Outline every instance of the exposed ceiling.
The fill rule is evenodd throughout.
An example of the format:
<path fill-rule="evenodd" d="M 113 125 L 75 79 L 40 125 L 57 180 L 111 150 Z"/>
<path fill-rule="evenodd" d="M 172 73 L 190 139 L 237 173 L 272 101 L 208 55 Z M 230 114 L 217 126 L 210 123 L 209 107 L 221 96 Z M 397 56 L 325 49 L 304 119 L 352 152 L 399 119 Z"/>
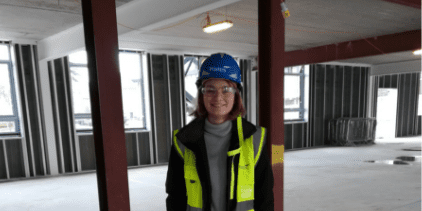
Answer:
<path fill-rule="evenodd" d="M 258 55 L 258 0 L 154 0 L 118 0 L 116 3 L 119 27 L 119 42 L 125 43 L 124 47 L 128 48 L 132 45 L 145 50 L 170 50 L 194 53 L 208 53 L 220 50 L 248 56 Z M 421 28 L 421 10 L 416 8 L 380 0 L 297 0 L 286 2 L 291 14 L 285 23 L 285 50 L 290 51 L 384 35 L 392 34 Z M 82 23 L 82 12 L 79 0 L 0 0 L 0 38 L 9 39 L 48 40 L 52 35 L 56 36 L 65 30 L 74 28 Z M 415 60 L 415 56 L 408 52 L 399 52 L 393 54 L 345 60 L 351 63 L 358 63 L 377 64 L 398 61 Z M 228 30 L 214 34 L 207 34 L 201 31 L 205 16 L 208 11 L 213 23 L 227 18 L 233 22 L 234 26 Z"/>
<path fill-rule="evenodd" d="M 82 23 L 82 13 L 81 0 L 0 0 L 0 39 L 13 39 L 40 40 L 70 28 L 78 24 Z M 116 0 L 116 7 L 118 7 L 133 0 Z"/>

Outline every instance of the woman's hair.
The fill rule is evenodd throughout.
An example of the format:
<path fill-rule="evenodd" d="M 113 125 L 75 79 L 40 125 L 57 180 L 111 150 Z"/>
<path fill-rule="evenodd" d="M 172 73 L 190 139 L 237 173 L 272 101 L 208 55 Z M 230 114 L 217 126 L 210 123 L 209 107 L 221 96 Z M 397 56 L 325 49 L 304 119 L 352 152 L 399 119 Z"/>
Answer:
<path fill-rule="evenodd" d="M 231 87 L 235 87 L 236 88 L 235 99 L 232 110 L 231 111 L 228 116 L 228 120 L 235 120 L 240 113 L 242 117 L 246 115 L 246 110 L 243 105 L 241 96 L 239 91 L 235 83 L 231 81 L 227 81 Z M 204 102 L 203 95 L 201 91 L 202 90 L 198 90 L 197 101 L 197 105 L 196 110 L 195 110 L 188 116 L 194 116 L 197 118 L 207 118 L 208 116 L 208 112 L 206 109 Z"/>

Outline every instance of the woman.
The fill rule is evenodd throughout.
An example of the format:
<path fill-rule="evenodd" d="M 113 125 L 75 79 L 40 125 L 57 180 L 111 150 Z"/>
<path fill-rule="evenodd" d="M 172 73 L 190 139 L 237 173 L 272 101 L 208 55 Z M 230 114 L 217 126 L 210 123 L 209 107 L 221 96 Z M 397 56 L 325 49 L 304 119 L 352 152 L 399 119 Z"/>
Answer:
<path fill-rule="evenodd" d="M 166 191 L 168 195 L 166 200 L 167 210 L 175 211 L 190 210 L 222 211 L 243 210 L 267 211 L 274 210 L 273 183 L 273 175 L 268 153 L 266 149 L 266 133 L 265 128 L 256 126 L 241 117 L 245 114 L 240 93 L 242 89 L 240 68 L 232 57 L 226 54 L 220 53 L 212 55 L 202 63 L 200 76 L 196 83 L 199 90 L 198 95 L 198 104 L 196 110 L 192 113 L 196 118 L 182 129 L 173 131 L 173 138 L 166 183 Z"/>

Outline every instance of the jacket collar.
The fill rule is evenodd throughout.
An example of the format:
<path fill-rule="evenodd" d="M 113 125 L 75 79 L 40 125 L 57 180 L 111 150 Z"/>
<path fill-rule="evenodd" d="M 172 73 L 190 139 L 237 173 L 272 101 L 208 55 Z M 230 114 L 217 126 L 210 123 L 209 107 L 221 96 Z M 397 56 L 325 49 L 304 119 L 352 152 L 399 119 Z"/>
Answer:
<path fill-rule="evenodd" d="M 181 129 L 179 131 L 176 135 L 177 139 L 181 141 L 183 145 L 194 151 L 199 150 L 200 145 L 205 145 L 204 140 L 204 134 L 205 118 L 196 118 L 187 125 Z M 244 140 L 248 138 L 252 135 L 257 131 L 256 126 L 248 121 L 242 117 L 242 126 L 243 130 Z M 237 149 L 239 146 L 239 139 L 238 135 L 237 122 L 237 118 L 232 121 L 232 131 L 231 129 L 232 134 L 230 148 L 229 150 Z"/>

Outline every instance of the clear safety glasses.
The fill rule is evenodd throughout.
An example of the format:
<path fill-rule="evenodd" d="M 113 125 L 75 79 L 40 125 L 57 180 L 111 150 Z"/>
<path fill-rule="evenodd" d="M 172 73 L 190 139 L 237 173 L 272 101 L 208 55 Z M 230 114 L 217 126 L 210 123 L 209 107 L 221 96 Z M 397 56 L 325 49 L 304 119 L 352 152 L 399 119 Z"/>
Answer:
<path fill-rule="evenodd" d="M 201 92 L 206 96 L 212 96 L 216 95 L 218 90 L 216 88 L 212 87 L 203 87 L 202 89 L 201 87 Z M 223 95 L 223 96 L 227 97 L 231 95 L 236 93 L 236 88 L 232 87 L 229 87 L 226 86 L 219 88 L 224 90 L 222 91 Z"/>

